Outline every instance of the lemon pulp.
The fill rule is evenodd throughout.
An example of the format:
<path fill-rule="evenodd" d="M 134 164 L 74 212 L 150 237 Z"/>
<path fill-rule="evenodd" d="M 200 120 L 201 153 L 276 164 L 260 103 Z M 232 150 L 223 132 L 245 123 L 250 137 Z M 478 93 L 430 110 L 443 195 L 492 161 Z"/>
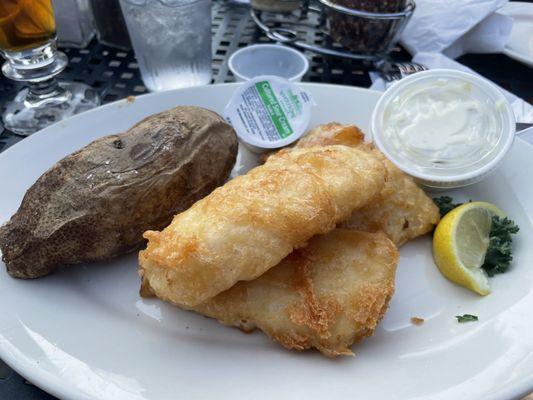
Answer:
<path fill-rule="evenodd" d="M 436 228 L 433 240 L 433 253 L 436 264 L 442 274 L 450 280 L 481 295 L 486 295 L 490 293 L 490 288 L 487 275 L 482 268 L 490 239 L 491 220 L 494 215 L 503 216 L 502 211 L 492 204 L 484 202 L 472 202 L 461 205 L 444 216 Z"/>

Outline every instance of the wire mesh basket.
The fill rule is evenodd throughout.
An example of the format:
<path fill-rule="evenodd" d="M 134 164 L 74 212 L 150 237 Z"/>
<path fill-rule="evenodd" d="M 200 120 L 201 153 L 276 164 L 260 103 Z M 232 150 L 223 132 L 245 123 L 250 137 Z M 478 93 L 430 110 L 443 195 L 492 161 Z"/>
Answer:
<path fill-rule="evenodd" d="M 272 40 L 285 44 L 290 44 L 303 49 L 326 55 L 377 62 L 385 60 L 387 56 L 399 39 L 415 8 L 414 0 L 387 0 L 370 2 L 366 0 L 320 0 L 316 1 L 304 1 L 299 10 L 291 13 L 282 13 L 261 11 L 252 9 L 251 14 L 252 18 L 259 28 Z M 313 27 L 331 39 L 326 46 L 315 43 L 308 43 L 298 32 Z"/>

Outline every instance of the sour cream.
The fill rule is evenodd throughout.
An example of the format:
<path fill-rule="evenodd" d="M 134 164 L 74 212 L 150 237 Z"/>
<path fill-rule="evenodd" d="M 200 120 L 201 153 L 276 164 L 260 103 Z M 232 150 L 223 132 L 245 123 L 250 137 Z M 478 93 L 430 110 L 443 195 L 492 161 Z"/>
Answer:
<path fill-rule="evenodd" d="M 386 108 L 383 121 L 384 137 L 398 151 L 422 166 L 439 168 L 452 166 L 457 167 L 466 167 L 487 156 L 495 149 L 501 137 L 501 121 L 494 112 L 495 105 L 479 91 L 470 84 L 455 79 L 443 78 L 431 82 L 415 85 L 398 94 Z"/>
<path fill-rule="evenodd" d="M 471 183 L 493 167 L 494 161 L 499 161 L 511 144 L 514 131 L 514 118 L 512 112 L 503 95 L 496 87 L 483 79 L 470 74 L 446 70 L 436 70 L 415 74 L 402 80 L 388 90 L 379 102 L 373 117 L 373 133 L 376 144 L 385 154 L 403 170 L 429 185 L 428 181 L 435 187 L 452 187 L 466 184 L 465 178 Z"/>

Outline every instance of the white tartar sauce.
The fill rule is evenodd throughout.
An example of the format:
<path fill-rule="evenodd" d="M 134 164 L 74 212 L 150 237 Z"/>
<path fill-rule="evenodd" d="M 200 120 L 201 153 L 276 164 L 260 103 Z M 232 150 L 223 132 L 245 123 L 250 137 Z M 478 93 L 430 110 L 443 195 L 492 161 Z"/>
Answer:
<path fill-rule="evenodd" d="M 500 106 L 480 89 L 467 82 L 454 78 L 442 78 L 407 86 L 390 101 L 383 114 L 383 137 L 387 146 L 404 159 L 420 167 L 435 170 L 463 169 L 478 162 L 492 153 L 501 138 L 502 126 L 501 117 L 494 111 Z"/>

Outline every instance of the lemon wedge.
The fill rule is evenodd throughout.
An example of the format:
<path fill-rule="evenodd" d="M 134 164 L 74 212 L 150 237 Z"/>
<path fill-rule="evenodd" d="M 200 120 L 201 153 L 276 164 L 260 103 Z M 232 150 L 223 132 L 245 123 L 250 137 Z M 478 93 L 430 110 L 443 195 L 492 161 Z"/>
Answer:
<path fill-rule="evenodd" d="M 486 202 L 470 202 L 457 207 L 442 218 L 435 231 L 433 241 L 433 253 L 436 264 L 442 274 L 450 280 L 481 295 L 486 295 L 490 293 L 490 288 L 487 275 L 482 268 L 489 243 L 492 215 L 504 216 L 503 212 L 494 205 Z"/>

